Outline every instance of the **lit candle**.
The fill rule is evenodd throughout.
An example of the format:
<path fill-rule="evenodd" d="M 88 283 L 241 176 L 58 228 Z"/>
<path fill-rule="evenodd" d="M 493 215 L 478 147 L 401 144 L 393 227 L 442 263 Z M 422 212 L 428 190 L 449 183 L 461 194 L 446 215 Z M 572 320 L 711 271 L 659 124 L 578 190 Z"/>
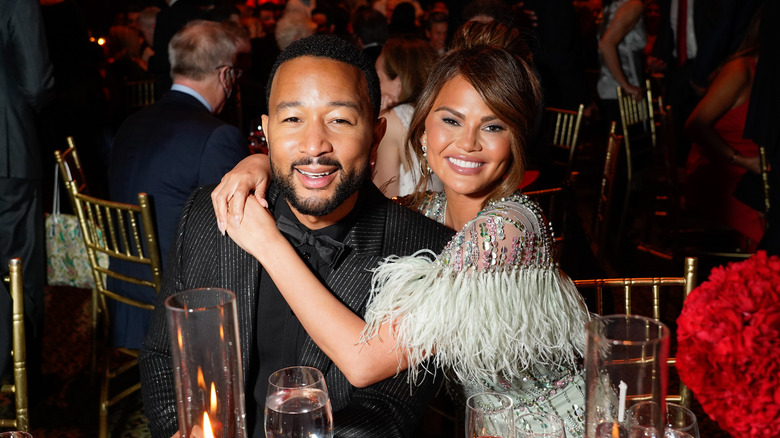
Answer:
<path fill-rule="evenodd" d="M 627 384 L 621 380 L 619 384 L 619 401 L 618 422 L 623 423 L 625 419 L 625 413 L 627 389 Z"/>
<path fill-rule="evenodd" d="M 207 412 L 204 412 L 203 416 L 204 432 L 204 438 L 214 438 L 214 436 Z"/>

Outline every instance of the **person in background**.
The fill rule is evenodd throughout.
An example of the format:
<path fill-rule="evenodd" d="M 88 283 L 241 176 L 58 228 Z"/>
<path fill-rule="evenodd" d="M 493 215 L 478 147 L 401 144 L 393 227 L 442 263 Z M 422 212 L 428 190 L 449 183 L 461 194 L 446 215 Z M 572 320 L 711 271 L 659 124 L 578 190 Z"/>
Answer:
<path fill-rule="evenodd" d="M 143 39 L 143 44 L 141 52 L 141 56 L 145 62 L 148 62 L 150 58 L 154 53 L 153 49 L 154 45 L 154 35 L 157 15 L 160 11 L 160 8 L 150 6 L 143 9 L 139 14 L 139 31 Z"/>
<path fill-rule="evenodd" d="M 236 58 L 239 42 L 235 33 L 220 23 L 196 20 L 186 26 L 172 38 L 169 47 L 172 62 L 171 73 L 174 84 L 156 103 L 130 116 L 120 127 L 116 135 L 111 156 L 109 190 L 112 201 L 136 204 L 138 192 L 147 192 L 155 211 L 155 224 L 164 272 L 168 261 L 167 253 L 173 241 L 177 222 L 187 198 L 199 186 L 219 181 L 225 172 L 248 154 L 245 137 L 236 127 L 226 124 L 216 117 L 231 94 L 236 80 Z M 140 349 L 152 312 L 118 303 L 112 314 L 114 345 Z M 156 294 L 153 289 L 117 281 L 109 277 L 109 289 L 146 303 L 155 303 Z M 152 277 L 147 267 L 112 259 L 112 270 Z"/>
<path fill-rule="evenodd" d="M 324 374 L 334 414 L 334 435 L 341 437 L 391 438 L 411 436 L 436 385 L 432 376 L 410 390 L 404 378 L 375 380 L 372 385 L 361 384 L 343 371 L 343 364 L 315 345 L 316 338 L 309 337 L 307 322 L 320 313 L 321 303 L 309 300 L 305 309 L 289 307 L 284 300 L 294 279 L 300 276 L 314 281 L 311 298 L 341 304 L 339 319 L 362 317 L 370 288 L 371 272 L 389 254 L 411 254 L 420 249 L 440 250 L 451 234 L 446 228 L 387 200 L 370 182 L 369 156 L 384 134 L 384 122 L 379 116 L 380 95 L 376 72 L 356 46 L 331 34 L 319 34 L 294 42 L 283 51 L 272 70 L 268 100 L 269 114 L 263 116 L 274 180 L 267 197 L 268 210 L 256 202 L 248 206 L 242 222 L 216 222 L 209 195 L 212 187 L 201 188 L 192 195 L 184 210 L 150 330 L 139 359 L 145 411 L 153 437 L 168 437 L 176 433 L 176 400 L 164 301 L 168 296 L 186 289 L 221 285 L 235 291 L 237 299 L 249 432 L 255 438 L 264 437 L 263 416 L 269 374 L 281 368 L 296 365 L 315 366 Z M 342 336 L 336 325 L 330 335 Z M 285 231 L 283 235 L 276 226 L 277 220 Z"/>
<path fill-rule="evenodd" d="M 40 381 L 41 347 L 44 325 L 44 288 L 46 276 L 46 264 L 41 181 L 43 177 L 42 148 L 38 140 L 37 115 L 54 97 L 53 67 L 49 60 L 40 7 L 36 0 L 6 0 L 0 4 L 0 67 L 0 178 L 0 272 L 6 272 L 9 260 L 18 257 L 22 259 L 25 303 L 25 314 L 29 324 L 28 337 L 28 372 L 35 377 L 30 380 L 31 387 Z M 0 346 L 10 346 L 11 301 L 4 288 L 0 288 L 0 322 Z M 0 349 L 0 377 L 4 373 L 10 348 Z"/>
<path fill-rule="evenodd" d="M 283 50 L 293 42 L 314 34 L 317 29 L 317 25 L 310 17 L 307 12 L 300 9 L 288 9 L 278 22 L 275 31 L 275 37 L 279 49 Z"/>
<path fill-rule="evenodd" d="M 406 135 L 412 116 L 416 99 L 422 89 L 430 69 L 438 56 L 426 40 L 408 37 L 394 37 L 387 40 L 375 65 L 380 82 L 382 101 L 382 114 L 387 121 L 387 131 L 376 152 L 373 181 L 387 197 L 404 196 L 412 193 L 421 176 L 420 164 L 412 155 L 407 153 Z M 438 180 L 434 180 L 430 189 L 442 189 Z"/>
<path fill-rule="evenodd" d="M 448 32 L 448 25 L 449 19 L 446 13 L 438 11 L 430 12 L 425 22 L 425 34 L 434 50 L 441 54 L 445 51 Z"/>
<path fill-rule="evenodd" d="M 364 53 L 372 63 L 375 63 L 381 52 L 384 44 L 388 37 L 388 24 L 385 16 L 380 12 L 368 7 L 360 7 L 353 16 L 352 26 L 354 33 L 362 47 Z"/>
<path fill-rule="evenodd" d="M 728 59 L 716 75 L 703 98 L 692 112 L 685 125 L 685 132 L 693 143 L 688 157 L 686 169 L 686 206 L 704 216 L 717 219 L 739 232 L 743 238 L 740 247 L 748 253 L 755 252 L 758 242 L 762 239 L 765 228 L 765 219 L 763 213 L 763 188 L 759 176 L 760 170 L 758 145 L 752 141 L 743 137 L 760 47 L 758 37 L 760 8 L 738 52 Z M 738 198 L 738 187 L 745 178 L 745 184 L 753 180 L 750 190 L 759 201 L 751 207 Z"/>
<path fill-rule="evenodd" d="M 601 30 L 599 34 L 599 50 L 601 57 L 601 71 L 597 86 L 598 93 L 602 103 L 604 118 L 608 121 L 620 121 L 616 87 L 620 86 L 625 94 L 639 101 L 643 95 L 644 73 L 644 48 L 646 44 L 646 35 L 643 18 L 644 4 L 641 0 L 604 0 L 602 4 L 602 19 Z"/>

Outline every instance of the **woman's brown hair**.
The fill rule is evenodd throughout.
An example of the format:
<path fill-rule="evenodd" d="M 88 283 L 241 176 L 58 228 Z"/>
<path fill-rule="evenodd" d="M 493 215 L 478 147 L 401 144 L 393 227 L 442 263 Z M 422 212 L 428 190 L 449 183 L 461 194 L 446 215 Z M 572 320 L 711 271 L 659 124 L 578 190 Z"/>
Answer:
<path fill-rule="evenodd" d="M 436 60 L 438 56 L 427 40 L 417 38 L 395 37 L 387 40 L 382 49 L 383 63 L 381 67 L 391 80 L 400 77 L 401 83 L 401 93 L 398 100 L 398 104 L 409 103 L 414 103 L 422 89 L 431 67 Z"/>

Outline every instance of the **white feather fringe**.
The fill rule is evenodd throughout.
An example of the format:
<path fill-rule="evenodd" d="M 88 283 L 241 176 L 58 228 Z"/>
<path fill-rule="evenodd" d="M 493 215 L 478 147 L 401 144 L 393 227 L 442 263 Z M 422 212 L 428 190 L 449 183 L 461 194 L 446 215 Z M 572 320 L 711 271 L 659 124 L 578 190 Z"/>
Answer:
<path fill-rule="evenodd" d="M 434 352 L 433 363 L 436 367 L 450 370 L 460 382 L 519 378 L 524 370 L 533 365 L 556 365 L 573 366 L 584 353 L 584 328 L 589 316 L 579 293 L 569 278 L 556 268 L 540 268 L 532 267 L 456 273 L 453 269 L 427 257 L 436 255 L 427 249 L 410 256 L 389 258 L 375 270 L 370 301 L 365 317 L 367 325 L 361 337 L 364 342 L 378 335 L 380 324 L 391 323 L 400 350 L 408 355 L 410 383 L 416 382 L 423 362 Z"/>

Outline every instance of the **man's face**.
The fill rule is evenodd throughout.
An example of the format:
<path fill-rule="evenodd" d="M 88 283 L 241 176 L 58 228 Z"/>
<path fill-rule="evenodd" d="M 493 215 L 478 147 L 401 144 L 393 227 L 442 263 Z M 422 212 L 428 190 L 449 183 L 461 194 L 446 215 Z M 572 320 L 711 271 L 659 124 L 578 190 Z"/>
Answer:
<path fill-rule="evenodd" d="M 260 21 L 262 25 L 264 32 L 267 34 L 273 35 L 275 31 L 276 25 L 276 20 L 274 11 L 270 10 L 261 10 L 259 16 Z"/>
<path fill-rule="evenodd" d="M 292 208 L 303 215 L 330 218 L 338 220 L 351 210 L 357 198 L 357 190 L 370 176 L 369 155 L 371 148 L 378 144 L 384 134 L 384 118 L 375 123 L 365 78 L 362 72 L 353 66 L 331 59 L 303 56 L 283 63 L 277 71 L 272 83 L 269 104 L 269 115 L 263 117 L 263 128 L 268 139 L 273 178 L 279 185 Z"/>
<path fill-rule="evenodd" d="M 430 41 L 431 46 L 437 51 L 443 51 L 446 41 L 448 26 L 448 24 L 443 22 L 437 22 L 432 24 L 430 30 L 426 30 L 426 34 Z"/>

